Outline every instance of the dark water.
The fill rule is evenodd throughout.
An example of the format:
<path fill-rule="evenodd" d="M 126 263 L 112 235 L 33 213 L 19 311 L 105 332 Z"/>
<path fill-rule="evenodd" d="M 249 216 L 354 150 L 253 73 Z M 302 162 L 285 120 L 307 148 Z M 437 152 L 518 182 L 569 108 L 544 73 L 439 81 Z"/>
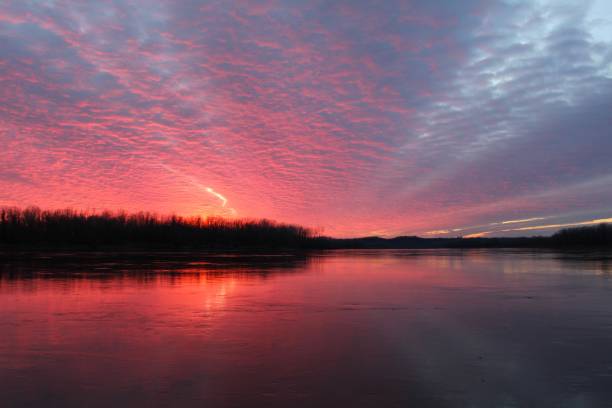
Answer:
<path fill-rule="evenodd" d="M 347 407 L 612 407 L 612 265 L 605 256 L 493 250 L 489 251 L 414 251 L 330 252 L 313 256 L 242 257 L 213 257 L 204 259 L 81 261 L 66 264 L 35 261 L 0 265 L 0 407 L 42 406 L 91 407 L 134 406 L 269 407 L 324 406 Z"/>

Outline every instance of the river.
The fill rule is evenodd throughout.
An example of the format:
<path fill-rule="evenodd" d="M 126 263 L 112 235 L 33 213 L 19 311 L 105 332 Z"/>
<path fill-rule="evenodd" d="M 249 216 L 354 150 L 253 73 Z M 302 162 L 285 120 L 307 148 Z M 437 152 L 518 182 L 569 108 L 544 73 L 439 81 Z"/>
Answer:
<path fill-rule="evenodd" d="M 498 250 L 404 250 L 334 251 L 305 254 L 183 256 L 172 260 L 104 257 L 49 262 L 46 258 L 0 263 L 0 405 L 42 407 L 178 406 L 193 407 L 400 407 L 612 407 L 612 254 Z"/>

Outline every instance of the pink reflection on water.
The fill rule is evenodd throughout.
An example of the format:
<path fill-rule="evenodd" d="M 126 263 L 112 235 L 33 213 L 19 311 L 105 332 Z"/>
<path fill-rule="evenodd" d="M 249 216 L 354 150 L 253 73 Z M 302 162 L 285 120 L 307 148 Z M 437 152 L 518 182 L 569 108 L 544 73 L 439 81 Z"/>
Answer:
<path fill-rule="evenodd" d="M 217 269 L 190 262 L 169 272 L 163 264 L 154 266 L 165 274 L 147 270 L 102 272 L 94 265 L 71 272 L 60 275 L 43 267 L 29 277 L 0 275 L 0 393 L 17 405 L 59 404 L 64 406 L 134 404 L 142 405 L 233 406 L 252 402 L 269 405 L 357 405 L 414 403 L 429 404 L 478 402 L 495 405 L 506 397 L 513 401 L 538 401 L 542 395 L 564 396 L 571 379 L 580 374 L 589 380 L 576 387 L 597 399 L 607 395 L 597 384 L 609 359 L 592 354 L 611 339 L 612 306 L 607 294 L 611 288 L 601 263 L 566 263 L 549 254 L 475 251 L 459 252 L 351 251 L 314 256 L 302 263 L 283 268 L 253 264 Z M 557 354 L 569 351 L 563 359 Z"/>

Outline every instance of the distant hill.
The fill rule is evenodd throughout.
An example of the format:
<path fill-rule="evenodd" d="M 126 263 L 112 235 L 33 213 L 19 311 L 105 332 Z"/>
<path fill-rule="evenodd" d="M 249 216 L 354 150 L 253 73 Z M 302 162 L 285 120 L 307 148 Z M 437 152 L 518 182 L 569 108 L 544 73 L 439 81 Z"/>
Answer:
<path fill-rule="evenodd" d="M 369 237 L 360 238 L 338 239 L 327 237 L 315 237 L 308 241 L 314 248 L 339 249 L 423 249 L 446 248 L 477 248 L 544 247 L 549 244 L 549 238 L 543 237 L 521 238 L 423 238 L 415 236 L 402 236 L 393 238 Z"/>

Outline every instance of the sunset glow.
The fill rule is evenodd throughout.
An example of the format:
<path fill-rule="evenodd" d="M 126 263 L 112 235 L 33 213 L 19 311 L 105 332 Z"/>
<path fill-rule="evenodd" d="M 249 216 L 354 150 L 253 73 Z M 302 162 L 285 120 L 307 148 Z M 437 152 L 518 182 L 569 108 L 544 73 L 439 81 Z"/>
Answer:
<path fill-rule="evenodd" d="M 463 236 L 534 235 L 552 232 L 558 228 L 612 220 L 612 9 L 608 0 L 428 1 L 248 1 L 130 1 L 100 0 L 87 2 L 7 0 L 0 3 L 0 206 L 150 211 L 162 214 L 263 218 L 304 225 L 334 236 L 383 235 Z"/>

